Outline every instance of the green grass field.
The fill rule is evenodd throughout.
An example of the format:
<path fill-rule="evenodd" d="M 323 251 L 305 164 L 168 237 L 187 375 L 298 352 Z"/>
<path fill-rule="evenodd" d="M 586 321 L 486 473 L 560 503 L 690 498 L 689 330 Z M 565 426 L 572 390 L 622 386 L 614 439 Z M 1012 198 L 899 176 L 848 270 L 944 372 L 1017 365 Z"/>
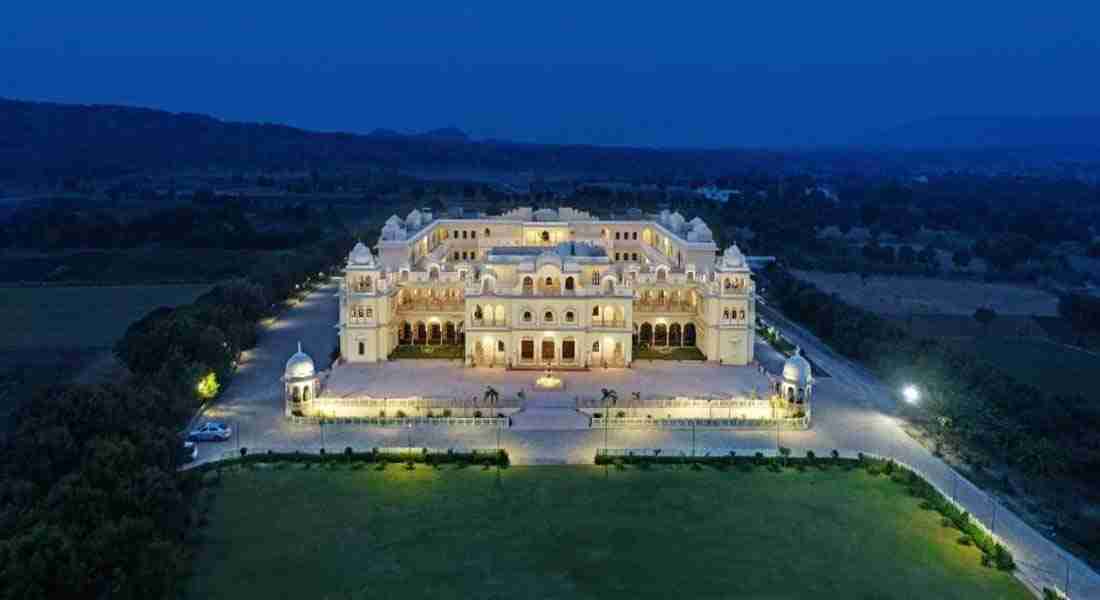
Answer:
<path fill-rule="evenodd" d="M 0 287 L 0 349 L 74 348 L 103 347 L 112 345 L 125 331 L 130 324 L 158 306 L 173 306 L 190 302 L 208 289 L 210 285 L 143 285 L 108 287 Z"/>
<path fill-rule="evenodd" d="M 979 550 L 956 543 L 959 531 L 941 526 L 938 513 L 922 510 L 903 486 L 857 468 L 781 472 L 672 468 L 612 470 L 607 480 L 602 467 L 512 467 L 497 474 L 495 470 L 390 466 L 387 470 L 284 466 L 227 471 L 217 489 L 187 597 L 194 598 L 844 598 L 1026 599 L 1032 596 L 1009 574 L 981 566 Z"/>
<path fill-rule="evenodd" d="M 1100 358 L 1090 353 L 1043 340 L 996 337 L 952 340 L 956 347 L 970 352 L 974 352 L 998 365 L 1007 373 L 1022 382 L 1035 385 L 1053 394 L 1069 394 L 1080 393 L 1093 400 L 1100 400 L 1100 392 L 1080 382 L 1089 381 L 1100 369 Z"/>

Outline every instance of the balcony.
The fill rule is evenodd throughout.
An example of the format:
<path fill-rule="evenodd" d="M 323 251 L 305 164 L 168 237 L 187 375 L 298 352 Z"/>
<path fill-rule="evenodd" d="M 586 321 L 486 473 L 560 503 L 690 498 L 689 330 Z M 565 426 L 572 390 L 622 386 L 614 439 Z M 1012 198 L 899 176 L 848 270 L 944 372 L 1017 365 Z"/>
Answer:
<path fill-rule="evenodd" d="M 452 300 L 438 299 L 422 299 L 420 300 L 407 300 L 399 303 L 397 307 L 399 312 L 465 312 L 465 301 L 457 299 Z"/>
<path fill-rule="evenodd" d="M 691 314 L 695 313 L 697 307 L 687 302 L 643 302 L 639 301 L 634 303 L 634 311 L 637 313 L 672 313 Z"/>

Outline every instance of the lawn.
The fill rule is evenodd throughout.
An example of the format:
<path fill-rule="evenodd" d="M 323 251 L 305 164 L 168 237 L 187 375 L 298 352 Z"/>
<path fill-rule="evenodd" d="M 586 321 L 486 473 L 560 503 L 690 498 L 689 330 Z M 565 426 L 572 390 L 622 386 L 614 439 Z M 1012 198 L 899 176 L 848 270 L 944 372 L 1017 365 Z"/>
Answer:
<path fill-rule="evenodd" d="M 455 344 L 440 344 L 438 345 L 400 345 L 395 348 L 388 357 L 392 359 L 465 359 L 465 349 L 463 345 Z"/>
<path fill-rule="evenodd" d="M 211 287 L 205 284 L 195 285 L 170 285 L 19 287 L 0 288 L 0 349 L 74 348 L 103 347 L 112 345 L 130 324 L 159 306 L 173 306 L 190 302 Z"/>
<path fill-rule="evenodd" d="M 976 353 L 995 364 L 1019 381 L 1037 386 L 1052 394 L 1071 394 L 1080 393 L 1093 400 L 1100 400 L 1100 394 L 1092 387 L 1081 383 L 1091 380 L 1100 369 L 1100 357 L 1090 353 L 1051 342 L 1034 339 L 1004 338 L 987 337 L 953 340 L 957 348 Z"/>
<path fill-rule="evenodd" d="M 1028 591 L 1009 574 L 980 566 L 979 550 L 956 543 L 959 531 L 941 526 L 938 513 L 922 510 L 903 486 L 857 468 L 778 472 L 674 468 L 610 470 L 607 480 L 602 467 L 513 467 L 500 471 L 448 466 L 436 470 L 427 466 L 328 470 L 288 465 L 226 472 L 215 495 L 193 577 L 186 583 L 189 598 L 741 598 L 1030 598 Z"/>

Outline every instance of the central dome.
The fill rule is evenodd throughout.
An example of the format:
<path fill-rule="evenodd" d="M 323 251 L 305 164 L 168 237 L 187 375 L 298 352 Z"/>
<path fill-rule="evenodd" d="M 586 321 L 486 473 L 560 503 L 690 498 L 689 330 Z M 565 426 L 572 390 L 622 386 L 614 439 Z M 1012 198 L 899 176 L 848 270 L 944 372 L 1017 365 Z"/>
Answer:
<path fill-rule="evenodd" d="M 812 381 L 812 369 L 808 360 L 802 356 L 800 348 L 796 348 L 795 353 L 785 361 L 782 372 L 784 380 L 798 386 L 804 386 Z"/>
<path fill-rule="evenodd" d="M 301 379 L 310 378 L 315 376 L 315 367 L 312 358 L 307 354 L 302 351 L 300 342 L 299 341 L 298 351 L 289 358 L 286 364 L 285 371 L 285 377 L 288 379 Z"/>

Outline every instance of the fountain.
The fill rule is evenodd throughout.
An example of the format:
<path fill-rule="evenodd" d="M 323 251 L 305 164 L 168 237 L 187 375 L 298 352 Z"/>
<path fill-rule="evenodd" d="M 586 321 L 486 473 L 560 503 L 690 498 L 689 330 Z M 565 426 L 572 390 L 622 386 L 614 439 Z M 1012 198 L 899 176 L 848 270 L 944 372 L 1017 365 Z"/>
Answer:
<path fill-rule="evenodd" d="M 557 390 L 562 389 L 563 383 L 561 379 L 552 373 L 549 364 L 544 374 L 535 380 L 535 387 L 539 389 L 550 390 Z"/>

